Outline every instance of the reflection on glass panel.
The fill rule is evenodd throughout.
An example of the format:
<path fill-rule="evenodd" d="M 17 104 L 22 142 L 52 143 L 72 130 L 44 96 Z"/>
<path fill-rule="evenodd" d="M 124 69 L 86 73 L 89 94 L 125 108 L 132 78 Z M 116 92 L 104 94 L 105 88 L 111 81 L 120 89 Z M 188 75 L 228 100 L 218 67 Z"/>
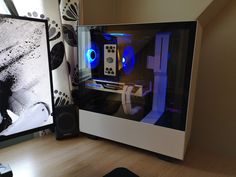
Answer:
<path fill-rule="evenodd" d="M 188 96 L 192 62 L 196 23 L 194 22 L 185 22 L 183 23 L 142 24 L 127 25 L 89 26 L 82 26 L 78 28 L 79 72 L 80 79 L 79 90 L 79 103 L 80 109 L 127 119 L 181 130 L 185 130 L 186 117 Z"/>
<path fill-rule="evenodd" d="M 78 31 L 78 40 L 81 42 L 78 45 L 78 47 L 81 49 L 78 51 L 78 55 L 80 56 L 84 56 L 87 55 L 83 52 L 85 52 L 87 48 L 91 48 L 91 38 L 89 29 L 86 29 L 86 28 L 82 31 Z M 85 59 L 82 59 L 78 61 L 79 70 L 80 74 L 78 75 L 82 76 L 78 79 L 80 79 L 80 82 L 84 80 L 90 79 L 92 77 L 91 74 L 90 66 L 86 64 L 88 64 Z M 91 50 L 92 52 L 92 49 Z"/>

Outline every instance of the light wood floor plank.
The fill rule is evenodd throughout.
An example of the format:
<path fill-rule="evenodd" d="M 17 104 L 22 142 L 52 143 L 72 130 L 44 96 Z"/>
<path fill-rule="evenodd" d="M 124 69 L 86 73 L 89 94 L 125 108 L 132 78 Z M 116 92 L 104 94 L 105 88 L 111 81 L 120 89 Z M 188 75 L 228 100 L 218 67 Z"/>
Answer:
<path fill-rule="evenodd" d="M 77 138 L 68 139 L 68 140 L 57 141 L 53 135 L 47 135 L 4 148 L 0 150 L 0 163 L 9 164 L 13 171 L 15 177 L 101 177 L 115 168 L 120 167 L 125 167 L 142 177 L 236 177 L 236 158 L 217 155 L 211 152 L 205 152 L 194 148 L 190 148 L 184 161 L 178 161 L 170 162 L 159 159 L 156 154 L 128 146 L 102 139 L 94 140 L 90 139 L 83 135 Z"/>

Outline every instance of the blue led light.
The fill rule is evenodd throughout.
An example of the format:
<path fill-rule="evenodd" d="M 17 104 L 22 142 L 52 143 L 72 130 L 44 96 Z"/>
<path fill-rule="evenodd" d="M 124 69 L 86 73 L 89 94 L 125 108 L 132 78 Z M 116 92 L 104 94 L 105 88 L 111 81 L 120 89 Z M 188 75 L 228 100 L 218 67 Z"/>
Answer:
<path fill-rule="evenodd" d="M 87 61 L 87 63 L 90 67 L 92 69 L 96 68 L 99 64 L 100 60 L 100 51 L 97 45 L 93 42 L 91 43 L 91 47 L 87 48 L 85 53 L 85 57 Z"/>
<path fill-rule="evenodd" d="M 130 34 L 124 33 L 109 33 L 110 35 L 115 36 L 125 37 L 130 36 Z"/>
<path fill-rule="evenodd" d="M 111 35 L 107 34 L 103 34 L 104 38 L 108 41 L 111 41 L 112 39 Z"/>
<path fill-rule="evenodd" d="M 90 63 L 94 61 L 96 58 L 96 52 L 92 49 L 88 49 L 86 55 L 87 58 Z"/>
<path fill-rule="evenodd" d="M 122 61 L 123 71 L 126 72 L 124 73 L 129 75 L 133 70 L 135 66 L 135 52 L 133 47 L 129 46 L 127 46 L 124 50 L 122 58 Z"/>
<path fill-rule="evenodd" d="M 123 64 L 124 62 L 125 64 L 126 60 L 123 56 L 122 61 Z"/>

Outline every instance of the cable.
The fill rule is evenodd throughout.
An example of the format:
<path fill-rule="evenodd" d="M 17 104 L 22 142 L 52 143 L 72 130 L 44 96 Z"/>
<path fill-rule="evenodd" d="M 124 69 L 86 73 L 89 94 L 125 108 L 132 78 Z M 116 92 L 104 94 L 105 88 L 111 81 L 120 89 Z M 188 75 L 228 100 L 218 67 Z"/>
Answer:
<path fill-rule="evenodd" d="M 132 107 L 131 99 L 131 95 L 133 88 L 133 86 L 127 86 L 125 85 L 123 90 L 125 91 L 122 94 L 122 103 L 123 109 L 125 114 L 133 115 L 137 113 L 141 110 L 141 107 L 137 106 L 133 108 Z"/>

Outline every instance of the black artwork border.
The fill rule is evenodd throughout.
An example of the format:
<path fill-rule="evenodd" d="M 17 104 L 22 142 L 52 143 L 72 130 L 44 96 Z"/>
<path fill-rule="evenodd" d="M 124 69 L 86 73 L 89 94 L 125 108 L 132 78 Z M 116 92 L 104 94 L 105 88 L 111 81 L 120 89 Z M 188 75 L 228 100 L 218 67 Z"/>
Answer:
<path fill-rule="evenodd" d="M 43 126 L 37 128 L 31 129 L 17 133 L 11 135 L 5 136 L 0 136 L 0 142 L 15 138 L 29 134 L 35 133 L 35 132 L 47 129 L 53 129 L 55 126 L 55 117 L 53 113 L 54 113 L 55 107 L 53 100 L 53 87 L 52 76 L 52 72 L 50 62 L 50 52 L 49 37 L 48 24 L 48 20 L 42 19 L 31 18 L 27 17 L 23 17 L 10 15 L 0 14 L 0 18 L 7 18 L 23 20 L 31 21 L 40 22 L 45 24 L 45 30 L 46 38 L 48 58 L 48 67 L 49 65 L 48 71 L 50 83 L 51 97 L 52 113 L 51 115 L 53 119 L 53 122 L 54 123 Z"/>

